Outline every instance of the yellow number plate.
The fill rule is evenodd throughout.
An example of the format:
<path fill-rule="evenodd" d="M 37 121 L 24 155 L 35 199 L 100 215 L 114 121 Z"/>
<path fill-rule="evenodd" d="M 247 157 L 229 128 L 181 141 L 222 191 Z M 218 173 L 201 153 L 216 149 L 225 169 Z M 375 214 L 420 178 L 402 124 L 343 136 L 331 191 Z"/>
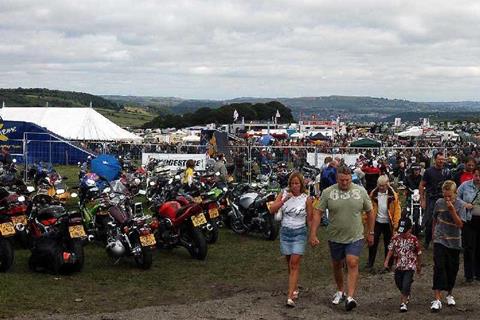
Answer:
<path fill-rule="evenodd" d="M 83 225 L 75 225 L 73 226 L 69 226 L 69 231 L 71 239 L 72 238 L 78 238 L 86 236 L 86 234 Z"/>
<path fill-rule="evenodd" d="M 15 233 L 15 229 L 13 223 L 9 222 L 7 223 L 0 224 L 0 234 L 4 236 L 8 236 L 16 234 Z"/>
<path fill-rule="evenodd" d="M 19 224 L 19 223 L 23 225 L 27 225 L 27 217 L 24 215 L 20 216 L 12 216 L 11 219 L 13 224 L 15 225 Z"/>
<path fill-rule="evenodd" d="M 198 227 L 199 226 L 207 223 L 207 221 L 203 213 L 201 213 L 194 216 L 192 216 L 191 219 L 194 226 L 194 227 Z"/>
<path fill-rule="evenodd" d="M 148 234 L 150 235 L 144 235 L 140 236 L 140 240 L 142 247 L 153 246 L 157 243 L 156 242 L 155 238 L 153 234 Z"/>
<path fill-rule="evenodd" d="M 217 208 L 211 208 L 213 209 L 209 209 L 209 215 L 211 219 L 217 218 L 219 216 L 219 212 Z"/>
<path fill-rule="evenodd" d="M 194 197 L 193 200 L 195 203 L 202 203 L 202 198 L 200 197 Z"/>

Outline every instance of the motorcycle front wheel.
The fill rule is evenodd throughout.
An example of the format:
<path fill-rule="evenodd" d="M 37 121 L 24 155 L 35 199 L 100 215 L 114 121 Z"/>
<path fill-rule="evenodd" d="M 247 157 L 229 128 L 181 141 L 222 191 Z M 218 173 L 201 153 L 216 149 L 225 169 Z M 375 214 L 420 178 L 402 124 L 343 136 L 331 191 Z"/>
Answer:
<path fill-rule="evenodd" d="M 152 251 L 149 247 L 141 247 L 141 253 L 137 255 L 134 256 L 134 258 L 136 265 L 142 269 L 146 270 L 151 268 L 153 262 L 153 258 Z M 136 245 L 141 246 L 140 239 L 138 239 L 140 238 L 136 239 Z"/>
<path fill-rule="evenodd" d="M 5 272 L 9 270 L 13 263 L 14 259 L 14 253 L 13 248 L 11 242 L 6 239 L 2 238 L 0 240 L 0 272 Z"/>

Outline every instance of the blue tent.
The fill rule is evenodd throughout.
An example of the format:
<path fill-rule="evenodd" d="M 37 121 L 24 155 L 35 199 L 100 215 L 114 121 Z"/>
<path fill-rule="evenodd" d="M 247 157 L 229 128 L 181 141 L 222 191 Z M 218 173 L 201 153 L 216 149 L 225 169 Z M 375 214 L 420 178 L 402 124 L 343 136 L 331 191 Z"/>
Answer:
<path fill-rule="evenodd" d="M 121 166 L 119 161 L 114 156 L 110 155 L 100 155 L 91 161 L 91 171 L 97 174 L 97 175 L 106 179 L 109 181 L 115 180 L 119 178 L 121 170 Z"/>
<path fill-rule="evenodd" d="M 270 144 L 271 141 L 274 140 L 274 137 L 268 134 L 263 136 L 260 139 L 260 143 L 265 146 Z"/>

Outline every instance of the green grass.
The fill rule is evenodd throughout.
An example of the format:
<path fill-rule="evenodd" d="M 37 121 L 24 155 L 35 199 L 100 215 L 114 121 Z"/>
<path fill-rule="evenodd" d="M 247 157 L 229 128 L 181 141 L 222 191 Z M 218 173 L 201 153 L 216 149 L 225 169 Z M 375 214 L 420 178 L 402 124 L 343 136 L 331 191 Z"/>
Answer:
<path fill-rule="evenodd" d="M 119 111 L 116 111 L 108 109 L 104 109 L 98 108 L 99 109 L 94 109 L 110 120 L 116 124 L 122 127 L 140 127 L 147 122 L 151 121 L 155 116 L 155 115 L 145 112 L 135 112 L 123 110 Z"/>
<path fill-rule="evenodd" d="M 88 313 L 109 312 L 154 305 L 174 303 L 186 303 L 230 296 L 241 291 L 285 291 L 287 287 L 287 273 L 286 264 L 279 251 L 279 241 L 269 242 L 255 235 L 239 236 L 228 230 L 222 229 L 217 244 L 210 245 L 206 261 L 193 260 L 183 247 L 169 251 L 164 250 L 155 252 L 152 268 L 145 271 L 137 269 L 132 258 L 126 258 L 115 264 L 102 247 L 90 244 L 85 247 L 85 267 L 81 273 L 57 276 L 30 272 L 27 263 L 30 251 L 16 249 L 13 270 L 0 275 L 0 318 L 22 315 L 28 316 L 39 313 Z M 324 229 L 319 230 L 321 245 L 314 250 L 308 246 L 301 266 L 300 285 L 306 288 L 325 286 L 333 283 L 329 254 Z M 78 169 L 73 166 L 58 166 L 57 171 L 69 177 L 68 185 L 76 185 Z M 382 264 L 383 251 L 379 249 L 376 266 L 380 268 Z M 365 264 L 368 251 L 365 247 L 360 264 Z"/>

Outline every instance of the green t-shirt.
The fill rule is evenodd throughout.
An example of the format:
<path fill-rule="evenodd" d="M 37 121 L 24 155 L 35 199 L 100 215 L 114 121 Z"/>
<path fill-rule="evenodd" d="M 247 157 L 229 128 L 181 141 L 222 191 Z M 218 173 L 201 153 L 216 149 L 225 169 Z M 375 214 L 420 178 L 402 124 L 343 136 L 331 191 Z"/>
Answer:
<path fill-rule="evenodd" d="M 364 188 L 352 183 L 348 191 L 343 191 L 339 189 L 337 184 L 333 185 L 322 192 L 318 208 L 323 211 L 328 210 L 329 223 L 327 230 L 328 240 L 339 243 L 345 244 L 354 242 L 364 238 L 364 230 L 361 212 L 372 210 L 372 204 L 367 192 Z"/>

